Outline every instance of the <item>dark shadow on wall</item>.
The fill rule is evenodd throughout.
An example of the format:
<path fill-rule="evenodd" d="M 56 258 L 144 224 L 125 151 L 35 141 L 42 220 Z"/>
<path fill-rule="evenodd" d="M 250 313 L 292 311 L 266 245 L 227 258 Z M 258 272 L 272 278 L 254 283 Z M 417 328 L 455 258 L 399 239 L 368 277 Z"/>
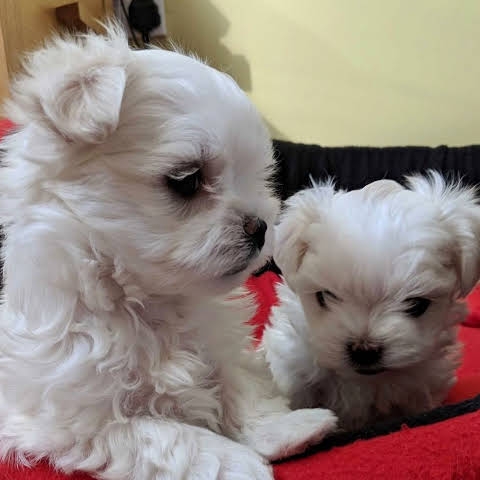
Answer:
<path fill-rule="evenodd" d="M 179 46 L 187 52 L 193 52 L 206 61 L 212 66 L 231 75 L 238 84 L 245 92 L 250 93 L 253 89 L 250 66 L 247 58 L 243 55 L 231 52 L 224 44 L 224 39 L 231 25 L 230 20 L 223 15 L 210 0 L 166 0 L 166 20 L 168 35 L 168 42 L 162 42 L 163 47 L 169 48 L 169 41 Z M 269 121 L 264 118 L 273 139 L 285 139 L 288 138 Z M 261 95 L 263 92 L 255 92 Z"/>
<path fill-rule="evenodd" d="M 230 21 L 208 0 L 166 0 L 166 20 L 169 39 L 188 52 L 194 52 L 201 58 L 207 61 L 210 65 L 231 75 L 245 92 L 250 92 L 252 88 L 250 69 L 249 63 L 245 56 L 233 53 L 226 47 L 222 41 L 230 27 Z"/>

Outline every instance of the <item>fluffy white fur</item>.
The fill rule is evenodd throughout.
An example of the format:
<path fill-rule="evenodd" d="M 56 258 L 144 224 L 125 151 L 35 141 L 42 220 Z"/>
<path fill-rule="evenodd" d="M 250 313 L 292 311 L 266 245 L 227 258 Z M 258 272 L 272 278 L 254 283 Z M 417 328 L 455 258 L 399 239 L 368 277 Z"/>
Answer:
<path fill-rule="evenodd" d="M 83 470 L 103 479 L 271 479 L 271 470 L 264 459 L 277 459 L 301 450 L 335 427 L 336 417 L 323 409 L 290 412 L 287 400 L 276 391 L 267 366 L 250 349 L 247 321 L 253 310 L 244 292 L 228 293 L 264 262 L 272 243 L 272 224 L 278 207 L 266 185 L 266 171 L 272 162 L 270 139 L 254 107 L 231 78 L 187 56 L 162 50 L 130 51 L 125 36 L 111 27 L 110 35 L 57 39 L 27 59 L 26 73 L 16 80 L 8 113 L 20 128 L 1 145 L 6 150 L 0 182 L 2 221 L 6 238 L 3 247 L 5 281 L 0 324 L 0 455 L 27 464 L 46 458 L 61 471 Z M 267 222 L 266 244 L 261 255 L 254 251 L 244 229 L 245 218 L 258 217 Z M 169 185 L 169 179 L 181 180 L 200 168 L 202 185 L 192 199 L 181 198 Z"/>
<path fill-rule="evenodd" d="M 480 269 L 480 210 L 473 190 L 454 184 L 447 184 L 440 174 L 433 172 L 427 177 L 415 176 L 408 179 L 406 188 L 392 181 L 382 180 L 356 191 L 336 191 L 331 183 L 315 186 L 297 194 L 289 200 L 278 227 L 275 258 L 287 282 L 277 287 L 281 304 L 273 309 L 270 326 L 265 332 L 263 347 L 275 379 L 281 389 L 290 399 L 292 408 L 321 407 L 332 409 L 339 416 L 339 425 L 346 429 L 354 429 L 374 421 L 403 414 L 417 413 L 439 405 L 454 382 L 461 350 L 456 338 L 456 325 L 464 318 L 465 310 L 459 298 L 468 293 L 478 280 Z M 348 344 L 363 348 L 382 348 L 382 356 L 377 365 L 362 375 L 348 353 Z M 425 297 L 432 302 L 426 311 L 417 318 L 407 313 L 413 298 Z M 318 300 L 316 292 L 324 291 L 324 307 Z"/>

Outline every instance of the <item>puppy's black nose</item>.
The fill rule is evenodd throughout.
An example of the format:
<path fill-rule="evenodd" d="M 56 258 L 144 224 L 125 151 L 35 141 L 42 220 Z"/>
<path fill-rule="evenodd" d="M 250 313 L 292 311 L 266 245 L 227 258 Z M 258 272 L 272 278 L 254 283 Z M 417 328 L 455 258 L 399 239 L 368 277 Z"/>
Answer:
<path fill-rule="evenodd" d="M 265 241 L 265 235 L 267 228 L 266 222 L 262 220 L 257 217 L 248 217 L 245 221 L 244 225 L 244 229 L 245 233 L 249 236 L 254 245 L 261 251 Z"/>
<path fill-rule="evenodd" d="M 383 347 L 379 346 L 356 344 L 352 342 L 346 345 L 346 348 L 349 359 L 353 366 L 359 369 L 367 368 L 372 367 L 376 367 L 382 359 L 383 351 Z"/>

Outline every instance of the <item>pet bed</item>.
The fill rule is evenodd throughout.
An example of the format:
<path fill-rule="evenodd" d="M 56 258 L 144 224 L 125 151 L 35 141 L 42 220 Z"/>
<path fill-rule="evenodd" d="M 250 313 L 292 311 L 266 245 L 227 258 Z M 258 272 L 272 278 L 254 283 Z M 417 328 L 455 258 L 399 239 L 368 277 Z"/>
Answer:
<path fill-rule="evenodd" d="M 448 400 L 448 404 L 433 412 L 391 424 L 380 425 L 351 434 L 332 438 L 323 446 L 314 448 L 308 454 L 274 465 L 276 480 L 365 480 L 388 478 L 392 480 L 431 479 L 473 480 L 480 478 L 480 396 L 475 396 L 480 390 L 480 292 L 480 287 L 467 299 L 472 310 L 466 322 L 469 326 L 461 326 L 460 337 L 465 343 L 465 359 L 459 371 L 459 379 Z M 247 285 L 257 298 L 258 307 L 257 314 L 252 321 L 255 326 L 256 337 L 260 338 L 272 304 L 276 302 L 275 285 L 280 279 L 274 272 L 268 272 L 249 280 Z M 18 468 L 4 462 L 0 467 L 0 480 L 90 480 L 90 476 L 79 473 L 69 476 L 54 472 L 47 464 L 41 464 L 32 469 Z"/>
<path fill-rule="evenodd" d="M 361 479 L 389 478 L 393 480 L 412 479 L 446 479 L 471 480 L 480 478 L 480 394 L 480 350 L 480 287 L 467 298 L 470 313 L 459 334 L 465 345 L 464 361 L 458 373 L 459 380 L 451 392 L 445 406 L 422 415 L 372 427 L 358 432 L 334 436 L 320 446 L 314 448 L 305 455 L 274 465 L 276 480 Z M 480 147 L 449 148 L 441 147 L 434 149 L 419 147 L 381 148 L 326 148 L 282 142 L 275 142 L 279 166 L 276 180 L 280 196 L 284 199 L 309 183 L 310 176 L 317 178 L 336 177 L 340 186 L 347 188 L 358 188 L 371 181 L 384 177 L 399 180 L 404 174 L 434 168 L 446 174 L 461 174 L 467 183 L 480 184 Z M 255 326 L 256 339 L 260 338 L 271 307 L 276 302 L 275 285 L 280 280 L 272 263 L 261 275 L 251 278 L 247 285 L 256 297 L 258 306 L 257 313 L 252 322 Z M 0 480 L 89 480 L 89 476 L 80 473 L 68 476 L 54 472 L 47 464 L 40 464 L 31 469 L 19 468 L 7 463 L 0 464 Z M 0 137 L 12 127 L 8 122 L 0 123 Z"/>

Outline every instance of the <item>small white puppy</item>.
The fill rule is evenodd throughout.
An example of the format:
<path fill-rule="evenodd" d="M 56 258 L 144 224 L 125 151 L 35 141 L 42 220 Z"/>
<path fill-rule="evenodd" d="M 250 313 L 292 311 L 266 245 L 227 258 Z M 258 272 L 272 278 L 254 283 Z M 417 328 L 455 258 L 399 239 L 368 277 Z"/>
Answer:
<path fill-rule="evenodd" d="M 0 456 L 28 464 L 44 458 L 63 471 L 84 470 L 99 478 L 115 480 L 238 479 L 271 479 L 271 470 L 264 459 L 276 459 L 300 451 L 335 427 L 336 419 L 330 411 L 320 409 L 291 412 L 287 400 L 277 392 L 267 366 L 251 351 L 246 323 L 253 309 L 243 292 L 228 293 L 264 262 L 272 243 L 272 224 L 278 208 L 266 185 L 266 171 L 272 163 L 271 141 L 256 110 L 231 78 L 185 55 L 159 50 L 131 51 L 123 34 L 112 28 L 109 35 L 59 39 L 29 57 L 25 73 L 15 81 L 9 115 L 20 127 L 2 146 L 5 151 L 0 181 L 1 219 L 6 237 L 3 248 L 5 282 L 0 321 Z"/>
<path fill-rule="evenodd" d="M 408 179 L 406 188 L 393 181 L 381 180 L 354 192 L 336 191 L 331 183 L 304 190 L 290 198 L 279 224 L 274 257 L 287 282 L 278 286 L 279 305 L 273 308 L 270 327 L 265 332 L 263 346 L 274 377 L 280 388 L 290 399 L 292 408 L 321 407 L 332 409 L 339 416 L 339 427 L 352 430 L 378 420 L 425 411 L 440 404 L 455 381 L 455 373 L 460 357 L 460 348 L 456 338 L 456 325 L 464 318 L 465 310 L 459 299 L 470 291 L 480 277 L 480 210 L 473 190 L 445 182 L 439 173 L 431 172 L 427 177 L 415 176 Z"/>

